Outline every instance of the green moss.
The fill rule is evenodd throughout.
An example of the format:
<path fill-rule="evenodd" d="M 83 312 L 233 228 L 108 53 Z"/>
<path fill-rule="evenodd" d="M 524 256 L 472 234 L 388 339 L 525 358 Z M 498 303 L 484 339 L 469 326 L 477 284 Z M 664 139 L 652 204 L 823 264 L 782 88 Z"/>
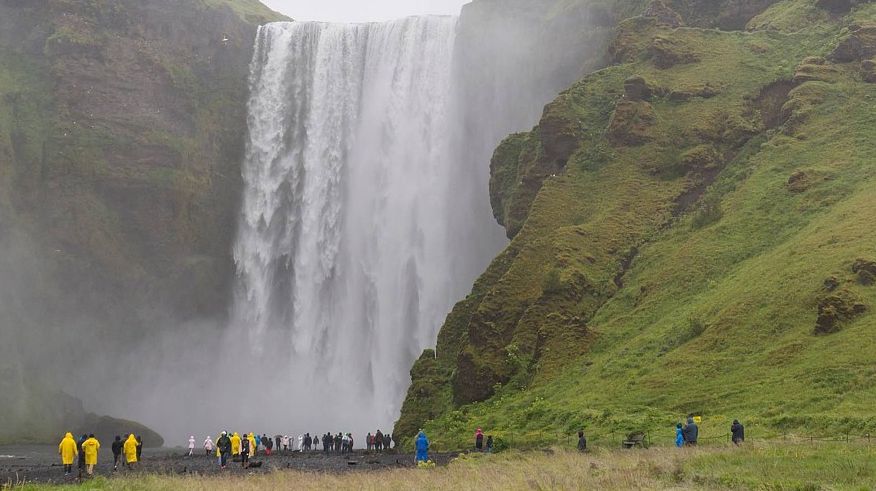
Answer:
<path fill-rule="evenodd" d="M 456 363 L 452 386 L 455 403 L 425 425 L 431 439 L 444 448 L 465 446 L 472 428 L 480 426 L 515 444 L 545 444 L 580 427 L 609 442 L 612 434 L 647 429 L 671 441 L 673 424 L 690 412 L 704 415 L 703 436 L 723 435 L 732 418 L 742 418 L 764 435 L 784 431 L 872 431 L 876 425 L 867 408 L 873 403 L 871 332 L 876 326 L 876 289 L 861 282 L 851 265 L 876 241 L 873 179 L 876 85 L 862 83 L 855 67 L 832 65 L 830 82 L 797 78 L 789 93 L 776 89 L 773 102 L 764 102 L 764 89 L 787 83 L 806 57 L 826 55 L 847 19 L 835 19 L 815 25 L 804 24 L 792 34 L 769 31 L 744 33 L 650 27 L 619 32 L 629 41 L 624 64 L 596 72 L 564 93 L 552 108 L 586 129 L 577 134 L 578 147 L 561 174 L 543 181 L 519 231 L 495 265 L 463 304 L 468 316 L 447 319 L 455 337 Z M 646 141 L 607 141 L 609 120 L 622 94 L 624 79 L 638 73 L 655 86 L 669 89 L 710 85 L 719 89 L 712 96 L 679 100 L 657 97 L 651 103 L 655 118 Z M 699 61 L 661 69 L 639 54 L 656 35 L 694 50 Z M 828 336 L 815 336 L 819 309 L 838 309 L 839 327 Z M 849 294 L 826 294 L 823 288 L 829 276 Z M 788 185 L 799 171 L 808 176 L 805 187 Z M 544 126 L 527 138 L 545 140 Z"/>

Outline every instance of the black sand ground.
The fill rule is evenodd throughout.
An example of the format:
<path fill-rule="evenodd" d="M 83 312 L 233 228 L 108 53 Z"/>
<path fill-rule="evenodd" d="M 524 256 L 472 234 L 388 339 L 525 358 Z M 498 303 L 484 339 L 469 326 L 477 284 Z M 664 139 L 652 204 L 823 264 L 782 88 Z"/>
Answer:
<path fill-rule="evenodd" d="M 220 470 L 216 455 L 205 456 L 203 449 L 191 458 L 186 455 L 187 451 L 168 449 L 145 450 L 142 460 L 135 471 L 121 466 L 117 472 L 112 471 L 112 454 L 107 443 L 101 449 L 95 473 L 104 476 L 122 475 L 137 472 L 156 474 L 180 474 L 193 473 L 205 475 L 260 473 L 288 469 L 321 473 L 363 472 L 394 468 L 414 467 L 415 463 L 413 454 L 381 453 L 358 451 L 348 455 L 328 454 L 318 451 L 305 453 L 291 452 L 281 455 L 259 455 L 251 460 L 262 463 L 262 467 L 244 470 L 239 463 L 229 461 L 228 469 Z M 74 464 L 73 475 L 65 478 L 56 446 L 0 446 L 0 487 L 24 483 L 75 483 L 78 479 L 78 468 Z M 430 454 L 430 458 L 439 465 L 446 465 L 456 454 Z"/>

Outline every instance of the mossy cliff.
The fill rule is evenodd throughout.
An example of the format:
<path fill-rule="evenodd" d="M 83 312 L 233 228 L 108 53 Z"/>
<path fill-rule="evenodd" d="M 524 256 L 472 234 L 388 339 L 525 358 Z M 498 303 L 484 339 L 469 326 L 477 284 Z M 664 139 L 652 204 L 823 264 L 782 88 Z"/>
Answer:
<path fill-rule="evenodd" d="M 496 151 L 492 163 L 491 196 L 495 215 L 507 228 L 511 242 L 446 319 L 435 350 L 427 350 L 411 370 L 413 381 L 394 433 L 409 435 L 422 426 L 440 448 L 468 446 L 472 428 L 482 427 L 505 442 L 543 444 L 586 427 L 593 434 L 653 429 L 655 438 L 672 439 L 674 423 L 690 413 L 705 416 L 704 434 L 722 435 L 733 418 L 743 418 L 759 431 L 872 431 L 876 426 L 872 413 L 876 291 L 868 268 L 876 259 L 876 196 L 872 182 L 876 171 L 876 84 L 872 84 L 876 3 L 786 0 L 755 2 L 653 2 L 628 6 L 634 15 L 620 22 L 606 54 L 606 67 L 587 76 L 546 106 L 540 123 L 530 132 L 510 136 Z"/>
<path fill-rule="evenodd" d="M 81 416 L 76 404 L 45 407 L 56 388 L 41 385 L 39 378 L 44 371 L 61 371 L 82 359 L 65 347 L 89 345 L 94 351 L 134 344 L 144 333 L 162 328 L 162 319 L 184 320 L 223 313 L 234 265 L 230 256 L 240 184 L 240 166 L 246 122 L 247 76 L 256 26 L 281 17 L 255 0 L 112 0 L 1 0 L 0 5 L 0 237 L 6 253 L 0 266 L 0 287 L 11 294 L 0 300 L 0 320 L 5 344 L 30 354 L 21 361 L 12 352 L 0 362 L 4 376 L 4 402 L 15 409 L 6 423 L 35 439 L 40 431 L 55 432 L 45 424 L 25 428 L 25 422 L 57 420 L 67 406 Z"/>

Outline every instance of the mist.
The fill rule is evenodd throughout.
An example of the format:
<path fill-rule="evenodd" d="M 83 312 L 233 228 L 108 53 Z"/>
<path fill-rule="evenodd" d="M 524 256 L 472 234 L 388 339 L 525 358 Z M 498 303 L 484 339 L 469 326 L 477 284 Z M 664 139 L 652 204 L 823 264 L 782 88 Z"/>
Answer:
<path fill-rule="evenodd" d="M 238 229 L 234 244 L 227 245 L 236 265 L 224 310 L 202 318 L 180 320 L 149 291 L 116 292 L 126 303 L 117 309 L 99 296 L 113 286 L 85 284 L 61 299 L 43 296 L 66 252 L 7 231 L 0 239 L 0 318 L 3 394 L 24 394 L 35 383 L 79 398 L 83 410 L 138 421 L 158 431 L 169 445 L 182 445 L 191 434 L 200 439 L 223 430 L 290 434 L 352 431 L 359 445 L 365 432 L 392 429 L 408 387 L 410 366 L 425 348 L 433 347 L 445 316 L 508 241 L 492 215 L 489 198 L 489 163 L 493 150 L 508 133 L 529 129 L 538 122 L 543 106 L 592 66 L 586 66 L 592 37 L 590 12 L 582 7 L 547 19 L 544 12 L 556 2 L 482 1 L 464 7 L 461 17 L 420 17 L 367 25 L 300 23 L 271 24 L 259 30 L 251 66 L 246 157 L 241 162 L 243 185 L 239 222 L 221 225 Z"/>

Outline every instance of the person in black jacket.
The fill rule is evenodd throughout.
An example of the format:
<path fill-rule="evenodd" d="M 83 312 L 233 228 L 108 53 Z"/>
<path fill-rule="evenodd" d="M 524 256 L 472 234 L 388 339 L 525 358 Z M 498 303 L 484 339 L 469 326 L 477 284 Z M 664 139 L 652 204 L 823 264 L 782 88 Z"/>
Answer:
<path fill-rule="evenodd" d="M 142 454 L 143 443 L 142 439 L 143 438 L 139 435 L 136 436 L 137 445 L 136 450 L 137 458 L 137 462 L 141 462 L 142 460 L 141 456 Z"/>
<path fill-rule="evenodd" d="M 242 467 L 245 469 L 249 467 L 250 442 L 248 437 L 247 438 L 245 434 L 241 441 L 241 454 L 240 452 Z"/>
<path fill-rule="evenodd" d="M 222 469 L 226 468 L 228 457 L 231 452 L 231 441 L 227 434 L 224 430 L 216 443 L 219 450 L 221 459 L 220 464 Z"/>
<path fill-rule="evenodd" d="M 578 440 L 577 449 L 581 452 L 585 452 L 587 448 L 587 441 L 583 431 L 579 431 L 578 434 Z"/>
<path fill-rule="evenodd" d="M 744 427 L 738 420 L 734 420 L 731 426 L 732 442 L 737 446 L 744 442 L 745 437 L 744 434 Z"/>
<path fill-rule="evenodd" d="M 121 441 L 121 437 L 118 435 L 116 435 L 111 447 L 113 455 L 114 463 L 114 470 L 117 470 L 119 461 L 120 461 L 122 449 L 123 449 L 123 442 Z"/>
<path fill-rule="evenodd" d="M 78 452 L 79 450 L 78 457 L 79 477 L 81 478 L 83 472 L 85 468 L 85 453 L 82 447 L 82 445 L 88 438 L 87 434 L 83 434 L 77 442 Z"/>
<path fill-rule="evenodd" d="M 693 446 L 697 445 L 698 435 L 698 426 L 694 422 L 692 417 L 688 417 L 687 422 L 682 431 L 685 443 L 685 445 L 689 446 Z"/>

